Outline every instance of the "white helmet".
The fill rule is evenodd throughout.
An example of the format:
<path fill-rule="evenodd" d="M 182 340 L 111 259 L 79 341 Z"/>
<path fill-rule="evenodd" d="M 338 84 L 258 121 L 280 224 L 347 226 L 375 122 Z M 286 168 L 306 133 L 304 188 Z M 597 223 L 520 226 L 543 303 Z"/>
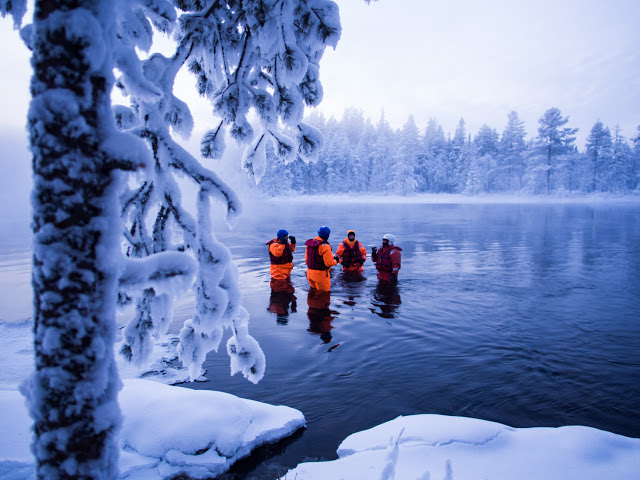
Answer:
<path fill-rule="evenodd" d="M 395 241 L 395 236 L 391 234 L 386 234 L 381 238 L 388 240 L 389 244 L 394 245 Z"/>

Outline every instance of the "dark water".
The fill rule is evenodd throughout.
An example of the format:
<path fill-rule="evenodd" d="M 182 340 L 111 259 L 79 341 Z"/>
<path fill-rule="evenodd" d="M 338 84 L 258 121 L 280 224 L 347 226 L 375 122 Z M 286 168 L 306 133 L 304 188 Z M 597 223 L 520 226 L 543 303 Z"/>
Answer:
<path fill-rule="evenodd" d="M 210 381 L 187 386 L 214 389 L 273 404 L 286 404 L 304 412 L 308 428 L 282 444 L 260 452 L 225 478 L 274 478 L 307 459 L 335 459 L 337 446 L 348 435 L 403 415 L 430 413 L 473 417 L 500 422 L 514 427 L 584 425 L 640 438 L 640 204 L 562 205 L 431 204 L 423 205 L 312 204 L 295 201 L 262 205 L 260 211 L 250 207 L 235 232 L 218 235 L 230 247 L 241 271 L 245 305 L 251 313 L 250 332 L 260 343 L 267 357 L 266 377 L 256 386 L 238 376 L 230 377 L 227 354 L 211 354 L 206 364 Z M 334 268 L 329 308 L 323 308 L 310 292 L 304 274 L 304 248 L 294 254 L 295 307 L 286 297 L 271 301 L 267 252 L 264 243 L 284 227 L 303 244 L 323 223 L 331 227 L 334 250 L 351 228 L 370 251 L 384 233 L 394 233 L 404 253 L 398 289 L 379 289 L 372 263 L 365 264 L 365 280 L 355 282 Z"/>

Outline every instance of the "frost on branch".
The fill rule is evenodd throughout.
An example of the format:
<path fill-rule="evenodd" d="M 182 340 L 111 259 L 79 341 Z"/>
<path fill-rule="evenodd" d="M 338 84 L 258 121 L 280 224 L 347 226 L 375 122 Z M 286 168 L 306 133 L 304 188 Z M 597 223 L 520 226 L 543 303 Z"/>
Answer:
<path fill-rule="evenodd" d="M 334 2 L 327 0 L 284 0 L 273 2 L 250 0 L 242 2 L 177 2 L 178 7 L 184 12 L 180 17 L 180 30 L 176 38 L 189 50 L 189 71 L 196 76 L 197 91 L 210 100 L 215 114 L 220 117 L 232 137 L 239 143 L 247 146 L 242 161 L 243 168 L 259 183 L 263 171 L 262 134 L 254 136 L 254 131 L 277 132 L 280 122 L 289 127 L 305 129 L 301 124 L 305 106 L 317 106 L 322 99 L 323 93 L 319 78 L 319 63 L 327 46 L 336 46 L 341 34 L 338 7 Z M 322 142 L 318 137 L 320 132 L 314 132 L 312 139 L 304 135 L 296 136 L 293 150 L 306 162 L 313 161 Z M 224 142 L 218 141 L 220 126 L 206 134 L 202 144 L 202 155 L 211 158 L 219 158 L 224 150 Z M 279 142 L 275 135 L 271 142 L 277 155 L 291 162 L 290 142 Z M 250 109 L 255 110 L 260 125 L 254 128 L 246 121 Z"/>
<path fill-rule="evenodd" d="M 22 20 L 26 12 L 27 4 L 26 0 L 0 0 L 0 14 L 4 17 L 8 15 L 12 16 L 14 20 L 14 28 L 19 28 L 22 23 Z"/>
<path fill-rule="evenodd" d="M 117 107 L 114 112 L 118 127 L 145 140 L 153 156 L 153 164 L 129 183 L 129 188 L 121 198 L 126 255 L 132 258 L 156 258 L 166 252 L 195 257 L 195 271 L 185 269 L 175 274 L 183 287 L 194 280 L 196 289 L 196 312 L 180 332 L 179 357 L 189 369 L 192 380 L 200 377 L 207 352 L 218 349 L 225 328 L 231 329 L 232 337 L 227 346 L 234 373 L 240 371 L 252 381 L 260 380 L 264 371 L 264 357 L 257 343 L 248 334 L 248 315 L 242 306 L 237 281 L 238 273 L 227 248 L 215 240 L 209 212 L 211 200 L 216 199 L 226 208 L 228 224 L 233 225 L 240 209 L 237 197 L 220 179 L 175 142 L 172 135 L 188 136 L 193 128 L 193 120 L 187 105 L 172 93 L 177 72 L 185 66 L 196 78 L 197 91 L 208 99 L 220 121 L 204 135 L 200 145 L 203 158 L 222 158 L 227 133 L 238 143 L 246 146 L 241 165 L 257 183 L 265 173 L 267 143 L 287 164 L 299 156 L 306 162 L 316 159 L 323 142 L 320 132 L 302 123 L 304 105 L 316 106 L 322 100 L 322 87 L 319 80 L 319 63 L 327 45 L 335 46 L 341 34 L 337 4 L 328 0 L 252 0 L 219 2 L 211 0 L 118 0 L 118 47 L 115 53 L 116 65 L 120 74 L 116 84 L 130 100 L 130 105 Z M 176 279 L 169 279 L 167 268 L 158 268 L 156 272 L 161 281 L 145 281 L 134 287 L 132 282 L 122 280 L 119 298 L 123 304 L 135 302 L 137 312 L 125 332 L 122 353 L 134 360 L 146 358 L 152 336 L 161 334 L 171 309 L 171 297 L 177 293 L 165 287 Z M 169 57 L 156 53 L 143 60 L 137 51 L 148 51 L 153 42 L 153 27 L 169 33 L 177 19 L 176 52 Z M 195 212 L 187 211 L 182 202 L 177 176 L 191 183 L 198 193 Z M 297 132 L 292 139 L 280 132 L 282 124 Z M 248 120 L 256 117 L 255 125 Z"/>

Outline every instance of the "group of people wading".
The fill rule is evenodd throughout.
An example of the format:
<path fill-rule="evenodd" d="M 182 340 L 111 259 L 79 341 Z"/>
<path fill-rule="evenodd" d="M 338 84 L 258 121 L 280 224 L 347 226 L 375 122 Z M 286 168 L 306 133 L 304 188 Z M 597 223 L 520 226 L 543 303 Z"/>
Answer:
<path fill-rule="evenodd" d="M 363 272 L 363 265 L 367 258 L 367 252 L 363 245 L 357 240 L 354 230 L 349 230 L 346 237 L 340 244 L 334 254 L 328 240 L 331 232 L 328 226 L 323 226 L 318 229 L 317 237 L 306 241 L 305 262 L 307 266 L 307 278 L 311 288 L 320 291 L 330 291 L 331 286 L 330 269 L 340 263 L 345 273 L 354 274 L 359 274 Z M 294 288 L 291 284 L 290 276 L 293 265 L 293 253 L 296 249 L 296 238 L 289 235 L 286 230 L 282 229 L 277 231 L 276 238 L 267 242 L 270 259 L 271 287 L 272 291 L 293 292 Z M 401 248 L 394 245 L 395 237 L 391 234 L 385 234 L 382 238 L 382 246 L 371 248 L 371 258 L 375 263 L 379 280 L 394 285 L 398 283 L 398 273 L 401 267 Z"/>

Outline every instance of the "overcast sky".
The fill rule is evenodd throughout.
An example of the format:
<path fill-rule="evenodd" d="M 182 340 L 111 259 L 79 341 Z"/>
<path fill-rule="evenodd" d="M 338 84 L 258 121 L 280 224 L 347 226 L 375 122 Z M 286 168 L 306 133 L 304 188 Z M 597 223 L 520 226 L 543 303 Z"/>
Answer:
<path fill-rule="evenodd" d="M 338 48 L 327 52 L 321 65 L 321 79 L 326 93 L 320 110 L 339 117 L 346 106 L 360 107 L 375 122 L 383 109 L 392 126 L 401 127 L 411 113 L 422 130 L 430 117 L 435 117 L 452 134 L 461 116 L 473 135 L 484 122 L 502 132 L 509 112 L 515 109 L 525 121 L 529 138 L 537 134 L 538 120 L 547 108 L 558 107 L 570 120 L 570 125 L 581 129 L 581 142 L 598 118 L 612 129 L 618 123 L 627 137 L 634 137 L 640 121 L 640 0 L 454 0 L 440 1 L 418 0 L 380 0 L 367 5 L 364 1 L 344 0 L 339 2 L 343 32 Z"/>
<path fill-rule="evenodd" d="M 586 135 L 598 118 L 612 129 L 619 123 L 626 137 L 634 137 L 640 120 L 640 0 L 446 0 L 379 0 L 368 5 L 362 0 L 339 0 L 343 30 L 337 50 L 328 49 L 321 64 L 320 73 L 325 92 L 320 111 L 340 118 L 346 106 L 359 108 L 376 123 L 383 108 L 393 127 L 400 128 L 411 113 L 422 132 L 430 117 L 434 117 L 452 134 L 460 117 L 464 118 L 471 133 L 475 134 L 484 122 L 502 132 L 509 112 L 515 109 L 526 123 L 528 139 L 536 135 L 537 122 L 547 108 L 556 107 L 571 118 L 569 126 L 579 127 L 579 147 L 583 148 Z M 3 66 L 0 81 L 0 123 L 3 138 L 23 129 L 28 103 L 30 70 L 27 51 L 7 18 L 0 21 L 0 60 Z M 207 106 L 194 108 L 196 114 L 210 111 Z M 178 96 L 188 101 L 192 96 L 177 92 Z M 192 92 L 193 80 L 183 86 Z"/>

